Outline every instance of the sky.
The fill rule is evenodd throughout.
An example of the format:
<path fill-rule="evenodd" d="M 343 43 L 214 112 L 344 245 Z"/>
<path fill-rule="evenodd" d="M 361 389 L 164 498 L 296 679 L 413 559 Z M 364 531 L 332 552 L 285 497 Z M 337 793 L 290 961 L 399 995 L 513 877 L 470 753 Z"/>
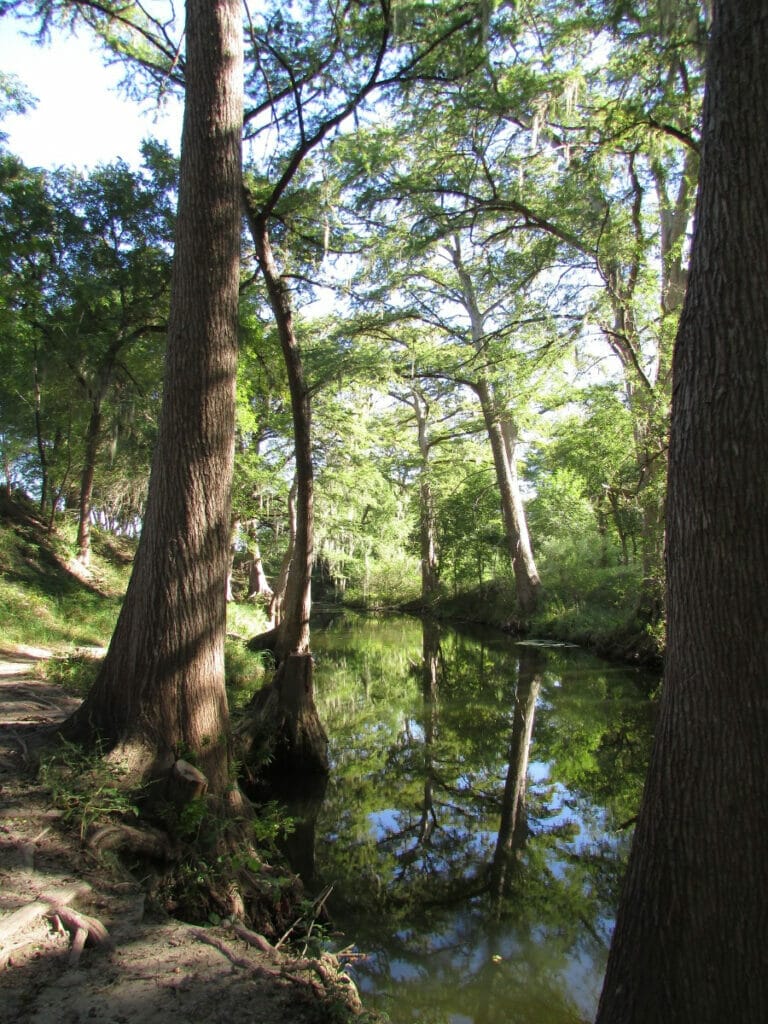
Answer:
<path fill-rule="evenodd" d="M 159 110 L 147 104 L 143 111 L 139 105 L 120 96 L 116 88 L 122 75 L 119 67 L 106 68 L 95 43 L 56 31 L 52 43 L 41 47 L 25 37 L 19 22 L 9 17 L 0 18 L 0 70 L 17 76 L 38 101 L 37 108 L 23 116 L 9 115 L 0 127 L 8 135 L 7 148 L 29 166 L 50 168 L 63 166 L 87 169 L 122 158 L 135 167 L 140 163 L 140 140 L 149 136 L 164 140 L 178 154 L 181 130 L 180 105 L 171 111 Z"/>

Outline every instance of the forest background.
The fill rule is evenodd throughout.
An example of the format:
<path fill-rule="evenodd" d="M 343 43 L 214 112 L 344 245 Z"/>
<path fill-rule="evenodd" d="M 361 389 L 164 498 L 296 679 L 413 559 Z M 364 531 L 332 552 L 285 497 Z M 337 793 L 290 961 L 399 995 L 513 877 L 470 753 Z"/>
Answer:
<path fill-rule="evenodd" d="M 547 4 L 394 4 L 384 45 L 378 4 L 333 21 L 331 6 L 260 7 L 250 26 L 263 54 L 246 78 L 246 177 L 250 194 L 263 198 L 281 284 L 290 295 L 311 412 L 311 460 L 314 477 L 314 598 L 374 606 L 421 607 L 652 658 L 663 649 L 663 514 L 672 344 L 683 297 L 697 169 L 705 15 L 699 4 Z M 147 141 L 141 168 L 119 160 L 88 171 L 31 169 L 4 148 L 0 234 L 3 368 L 0 393 L 5 491 L 32 497 L 52 528 L 71 522 L 77 559 L 87 572 L 94 528 L 132 537 L 140 531 L 161 392 L 178 174 L 177 159 L 165 145 Z M 295 527 L 294 435 L 289 380 L 269 296 L 254 271 L 254 240 L 243 235 L 231 595 L 273 606 L 285 579 Z M 155 54 L 178 52 L 178 25 L 133 11 L 144 37 L 104 5 L 21 5 L 51 32 L 75 24 L 97 30 L 124 64 L 126 86 L 136 99 L 180 85 Z M 3 76 L 4 112 L 23 111 L 30 101 L 20 81 Z"/>

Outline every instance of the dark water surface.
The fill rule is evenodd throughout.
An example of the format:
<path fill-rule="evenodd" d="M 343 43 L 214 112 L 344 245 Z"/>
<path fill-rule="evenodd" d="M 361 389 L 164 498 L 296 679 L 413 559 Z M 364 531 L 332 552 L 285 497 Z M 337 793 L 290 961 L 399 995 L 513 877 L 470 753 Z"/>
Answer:
<path fill-rule="evenodd" d="M 520 644 L 497 632 L 465 633 L 407 618 L 344 616 L 313 632 L 318 706 L 329 735 L 333 772 L 314 831 L 314 863 L 304 863 L 314 890 L 333 882 L 330 904 L 334 922 L 366 957 L 351 969 L 368 1005 L 388 1013 L 393 1024 L 417 1021 L 427 1024 L 560 1024 L 594 1018 L 621 879 L 649 750 L 653 712 L 647 695 L 656 679 L 600 660 L 577 649 Z"/>

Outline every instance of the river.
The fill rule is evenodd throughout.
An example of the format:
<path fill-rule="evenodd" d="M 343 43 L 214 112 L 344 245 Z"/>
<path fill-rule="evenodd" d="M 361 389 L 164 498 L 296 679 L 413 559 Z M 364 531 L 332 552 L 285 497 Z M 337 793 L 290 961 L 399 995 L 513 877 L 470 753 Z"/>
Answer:
<path fill-rule="evenodd" d="M 653 716 L 649 692 L 659 681 L 643 672 L 600 660 L 577 648 L 516 641 L 498 632 L 457 630 L 404 617 L 343 616 L 313 629 L 317 705 L 330 739 L 332 775 L 314 827 L 297 833 L 304 843 L 300 866 L 314 892 L 333 884 L 328 904 L 334 922 L 361 955 L 349 966 L 367 1005 L 385 1012 L 394 1024 L 566 1024 L 594 1019 L 619 889 L 648 758 Z"/>

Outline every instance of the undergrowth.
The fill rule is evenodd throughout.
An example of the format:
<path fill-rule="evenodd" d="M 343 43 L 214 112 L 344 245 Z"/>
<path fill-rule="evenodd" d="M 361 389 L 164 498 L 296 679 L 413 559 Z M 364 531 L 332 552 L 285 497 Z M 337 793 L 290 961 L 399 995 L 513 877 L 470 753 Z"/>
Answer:
<path fill-rule="evenodd" d="M 40 759 L 39 776 L 41 783 L 50 790 L 52 804 L 62 810 L 64 822 L 78 831 L 82 841 L 94 825 L 137 816 L 139 812 L 131 794 L 125 785 L 124 773 L 120 766 L 105 759 L 100 749 L 89 751 L 62 738 L 57 748 Z"/>

